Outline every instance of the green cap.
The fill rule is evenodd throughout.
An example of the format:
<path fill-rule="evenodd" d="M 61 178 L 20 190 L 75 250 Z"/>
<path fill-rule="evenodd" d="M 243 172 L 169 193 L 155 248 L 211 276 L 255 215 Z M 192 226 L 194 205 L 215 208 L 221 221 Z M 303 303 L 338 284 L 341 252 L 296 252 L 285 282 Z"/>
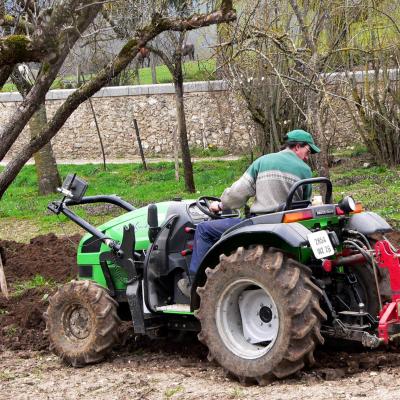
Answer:
<path fill-rule="evenodd" d="M 311 134 L 305 131 L 300 129 L 289 131 L 285 137 L 286 142 L 304 142 L 310 145 L 311 153 L 319 153 L 320 149 L 316 146 L 312 136 Z"/>

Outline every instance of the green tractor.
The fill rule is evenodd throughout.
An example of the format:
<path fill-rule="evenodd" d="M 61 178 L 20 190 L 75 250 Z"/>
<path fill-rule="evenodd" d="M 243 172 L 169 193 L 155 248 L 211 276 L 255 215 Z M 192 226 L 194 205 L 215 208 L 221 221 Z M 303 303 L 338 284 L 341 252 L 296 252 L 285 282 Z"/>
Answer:
<path fill-rule="evenodd" d="M 84 196 L 87 183 L 71 173 L 60 190 L 64 198 L 49 204 L 49 209 L 57 214 L 63 214 L 89 232 L 81 239 L 77 253 L 78 279 L 64 285 L 52 296 L 45 316 L 51 349 L 67 363 L 78 366 L 101 361 L 118 341 L 118 328 L 121 320 L 132 321 L 135 334 L 154 337 L 183 332 L 197 332 L 199 340 L 209 349 L 209 358 L 214 359 L 229 372 L 241 380 L 251 380 L 263 383 L 274 377 L 286 377 L 314 362 L 313 351 L 327 339 L 355 342 L 372 349 L 392 341 L 400 335 L 400 255 L 384 236 L 392 230 L 386 221 L 373 212 L 366 212 L 348 196 L 337 204 L 331 204 L 332 184 L 327 178 L 314 178 L 296 182 L 284 203 L 274 212 L 248 216 L 227 231 L 205 256 L 193 282 L 190 300 L 180 292 L 177 283 L 188 271 L 196 226 L 207 219 L 237 216 L 239 212 L 232 209 L 227 216 L 210 213 L 207 204 L 214 198 L 203 197 L 196 200 L 176 199 L 136 209 L 129 203 L 116 196 Z M 96 228 L 72 212 L 71 205 L 105 202 L 116 205 L 125 211 L 122 215 Z M 302 185 L 326 184 L 325 200 L 313 205 L 307 201 L 294 201 L 296 192 Z"/>

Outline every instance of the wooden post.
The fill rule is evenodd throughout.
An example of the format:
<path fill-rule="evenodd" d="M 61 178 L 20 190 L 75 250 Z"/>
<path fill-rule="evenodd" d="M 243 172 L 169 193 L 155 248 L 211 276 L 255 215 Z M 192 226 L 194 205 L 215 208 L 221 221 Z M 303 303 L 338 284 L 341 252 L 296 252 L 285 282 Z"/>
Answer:
<path fill-rule="evenodd" d="M 173 142 L 175 143 L 174 150 L 174 154 L 175 172 L 175 177 L 176 181 L 179 181 L 179 155 L 178 136 L 177 131 L 178 130 L 174 129 L 173 138 Z"/>
<path fill-rule="evenodd" d="M 100 145 L 103 159 L 103 169 L 106 170 L 107 170 L 106 161 L 106 159 L 104 147 L 100 130 L 98 123 L 96 114 L 92 103 L 92 99 L 90 97 L 88 98 L 89 104 L 91 109 L 95 124 L 97 133 L 99 138 Z M 84 74 L 82 72 L 82 80 L 84 84 L 86 83 Z"/>
<path fill-rule="evenodd" d="M 136 136 L 138 143 L 140 153 L 142 161 L 143 166 L 146 171 L 147 169 L 147 167 L 144 154 L 140 137 L 138 125 L 136 119 L 133 120 L 136 134 Z"/>
<path fill-rule="evenodd" d="M 155 56 L 151 53 L 150 52 L 149 58 L 150 62 L 151 74 L 152 78 L 152 82 L 153 84 L 157 84 L 156 66 L 155 61 Z"/>
<path fill-rule="evenodd" d="M 1 252 L 0 253 L 0 285 L 1 291 L 4 295 L 7 300 L 9 299 L 9 295 L 7 285 L 2 259 Z"/>

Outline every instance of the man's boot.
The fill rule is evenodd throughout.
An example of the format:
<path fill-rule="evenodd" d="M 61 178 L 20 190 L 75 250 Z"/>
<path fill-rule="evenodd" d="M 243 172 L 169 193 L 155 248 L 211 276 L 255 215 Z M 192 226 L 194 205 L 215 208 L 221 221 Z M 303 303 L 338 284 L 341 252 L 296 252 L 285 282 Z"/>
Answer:
<path fill-rule="evenodd" d="M 177 285 L 179 289 L 186 297 L 190 298 L 191 292 L 191 284 L 188 278 L 186 276 L 185 278 L 181 278 L 177 283 Z"/>

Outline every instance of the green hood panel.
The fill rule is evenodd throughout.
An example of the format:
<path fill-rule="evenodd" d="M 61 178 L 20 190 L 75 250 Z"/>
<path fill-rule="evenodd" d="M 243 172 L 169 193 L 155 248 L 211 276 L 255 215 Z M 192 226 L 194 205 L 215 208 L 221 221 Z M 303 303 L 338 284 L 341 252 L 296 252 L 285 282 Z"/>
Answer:
<path fill-rule="evenodd" d="M 146 250 L 150 244 L 148 236 L 148 225 L 147 220 L 148 210 L 148 206 L 146 206 L 124 214 L 117 217 L 97 227 L 101 231 L 105 233 L 111 239 L 121 242 L 123 234 L 123 227 L 132 224 L 135 228 L 135 233 L 136 241 L 135 250 Z M 159 224 L 162 224 L 166 217 L 168 209 L 172 202 L 157 203 L 158 217 Z M 82 239 L 79 245 L 78 253 L 79 261 L 78 259 L 80 265 L 83 261 L 84 257 L 89 254 L 82 253 L 82 244 L 93 236 L 87 233 Z M 109 248 L 104 244 L 102 244 L 100 251 L 105 251 Z"/>

